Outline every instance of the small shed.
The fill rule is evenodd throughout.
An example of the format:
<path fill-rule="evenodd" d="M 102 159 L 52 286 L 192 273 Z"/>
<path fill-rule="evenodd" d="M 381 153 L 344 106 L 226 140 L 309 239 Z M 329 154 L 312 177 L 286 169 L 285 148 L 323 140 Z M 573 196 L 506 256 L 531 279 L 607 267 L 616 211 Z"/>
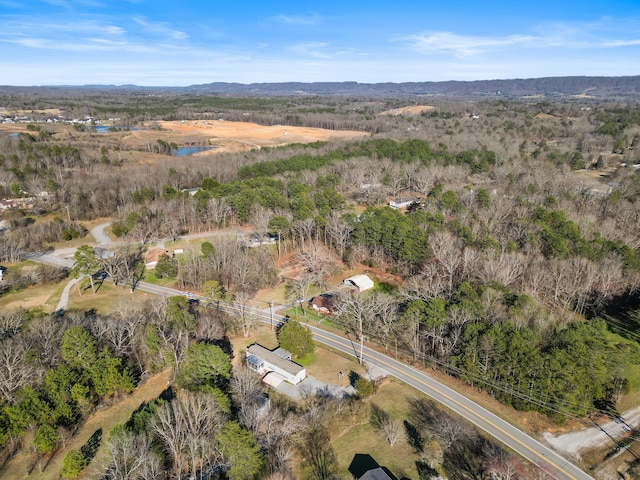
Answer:
<path fill-rule="evenodd" d="M 186 192 L 191 196 L 195 196 L 200 190 L 200 188 L 198 187 L 193 187 L 195 188 L 181 189 L 180 191 L 181 193 L 185 193 Z"/>
<path fill-rule="evenodd" d="M 374 288 L 374 282 L 368 276 L 364 274 L 359 275 L 355 275 L 344 280 L 343 279 L 343 284 L 349 286 L 353 286 L 357 288 L 359 292 L 365 291 Z"/>

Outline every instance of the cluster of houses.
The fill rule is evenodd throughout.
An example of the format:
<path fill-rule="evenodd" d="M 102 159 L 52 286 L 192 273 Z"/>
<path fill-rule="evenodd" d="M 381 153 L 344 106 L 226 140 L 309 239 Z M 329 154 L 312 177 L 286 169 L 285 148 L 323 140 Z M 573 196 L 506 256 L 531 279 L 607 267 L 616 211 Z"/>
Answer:
<path fill-rule="evenodd" d="M 267 384 L 276 388 L 283 380 L 296 385 L 306 378 L 306 369 L 291 360 L 291 353 L 281 348 L 270 350 L 256 343 L 248 347 L 246 353 L 246 363 L 250 369 L 264 376 L 263 381 Z M 329 293 L 323 293 L 310 299 L 309 304 L 311 308 L 320 313 L 331 314 L 334 309 L 335 296 Z M 367 275 L 359 274 L 346 279 L 341 283 L 353 292 L 361 292 L 374 288 L 374 282 Z"/>
<path fill-rule="evenodd" d="M 35 118 L 30 116 L 22 115 L 5 115 L 0 113 L 0 123 L 5 124 L 21 124 L 44 123 L 53 123 L 55 124 L 60 123 L 76 125 L 98 125 L 102 124 L 102 120 L 93 117 L 89 115 L 85 115 L 82 119 L 78 118 L 71 119 L 67 119 L 63 116 L 55 116 Z"/>
<path fill-rule="evenodd" d="M 17 198 L 13 198 L 5 199 L 0 200 L 0 211 L 4 211 L 12 209 L 21 209 L 25 210 L 32 209 L 36 203 L 40 200 L 45 200 L 49 198 L 49 192 L 43 191 L 34 196 L 26 196 Z M 28 192 L 20 192 L 23 194 L 28 195 Z"/>
<path fill-rule="evenodd" d="M 334 313 L 336 300 L 335 295 L 328 293 L 323 293 L 309 299 L 308 304 L 311 309 L 317 313 L 326 315 Z M 363 273 L 346 278 L 342 283 L 343 287 L 347 288 L 350 293 L 357 293 L 372 289 L 375 285 L 372 279 Z"/>

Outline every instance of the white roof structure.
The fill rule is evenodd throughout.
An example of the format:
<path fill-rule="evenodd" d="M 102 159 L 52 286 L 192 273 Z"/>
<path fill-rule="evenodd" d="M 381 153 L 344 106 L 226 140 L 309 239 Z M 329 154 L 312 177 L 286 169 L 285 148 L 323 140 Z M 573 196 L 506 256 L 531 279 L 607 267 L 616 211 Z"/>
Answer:
<path fill-rule="evenodd" d="M 249 368 L 259 373 L 275 372 L 291 383 L 296 385 L 306 378 L 306 369 L 300 365 L 287 358 L 289 354 L 286 350 L 279 348 L 275 352 L 267 349 L 259 344 L 252 344 L 247 349 L 246 363 Z"/>
<path fill-rule="evenodd" d="M 286 380 L 285 377 L 277 373 L 278 372 L 271 372 L 267 373 L 262 380 L 265 384 L 272 387 L 273 388 L 277 388 L 282 382 Z"/>
<path fill-rule="evenodd" d="M 343 280 L 343 284 L 355 286 L 360 292 L 374 288 L 374 282 L 368 276 L 364 274 L 356 275 Z"/>
<path fill-rule="evenodd" d="M 388 203 L 390 207 L 395 209 L 399 209 L 406 206 L 409 206 L 415 202 L 415 198 L 395 198 Z"/>

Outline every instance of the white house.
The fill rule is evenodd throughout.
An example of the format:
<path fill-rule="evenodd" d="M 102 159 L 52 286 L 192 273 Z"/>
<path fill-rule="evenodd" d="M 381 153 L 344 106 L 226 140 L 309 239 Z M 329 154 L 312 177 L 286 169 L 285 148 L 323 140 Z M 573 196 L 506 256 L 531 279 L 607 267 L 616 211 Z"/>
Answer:
<path fill-rule="evenodd" d="M 395 198 L 388 203 L 391 208 L 398 209 L 405 207 L 411 206 L 416 200 L 413 198 Z"/>
<path fill-rule="evenodd" d="M 360 292 L 368 290 L 374 288 L 374 282 L 367 275 L 361 274 L 360 275 L 356 275 L 343 280 L 342 284 L 349 286 L 355 286 Z"/>
<path fill-rule="evenodd" d="M 291 360 L 291 354 L 285 350 L 281 348 L 272 351 L 258 344 L 253 344 L 247 348 L 246 355 L 247 366 L 258 373 L 261 374 L 269 373 L 271 378 L 275 374 L 295 385 L 296 385 L 306 378 L 306 369 Z"/>
<path fill-rule="evenodd" d="M 185 189 L 181 189 L 180 193 L 189 192 L 187 193 L 191 196 L 195 196 L 195 195 L 200 189 L 199 187 L 195 187 L 193 188 Z"/>

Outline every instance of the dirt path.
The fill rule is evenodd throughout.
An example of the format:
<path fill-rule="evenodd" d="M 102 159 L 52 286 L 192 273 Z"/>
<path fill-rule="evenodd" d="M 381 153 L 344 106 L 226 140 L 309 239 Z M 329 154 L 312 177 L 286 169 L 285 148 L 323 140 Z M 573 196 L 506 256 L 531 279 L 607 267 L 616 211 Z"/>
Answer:
<path fill-rule="evenodd" d="M 62 461 L 69 450 L 74 449 L 78 450 L 97 432 L 101 431 L 101 438 L 100 447 L 91 464 L 85 469 L 85 473 L 92 472 L 92 465 L 98 465 L 107 454 L 106 443 L 110 431 L 115 425 L 124 423 L 130 418 L 132 413 L 144 402 L 148 402 L 156 398 L 167 388 L 170 377 L 170 370 L 166 370 L 151 377 L 131 394 L 115 405 L 102 409 L 91 415 L 72 439 L 68 441 L 65 448 L 59 449 L 41 474 L 36 463 L 38 458 L 31 453 L 22 453 L 15 456 L 0 473 L 0 478 L 15 479 L 59 480 L 62 467 Z M 30 475 L 29 470 L 35 465 Z"/>
<path fill-rule="evenodd" d="M 62 309 L 66 310 L 69 300 L 69 294 L 71 289 L 74 285 L 80 281 L 80 278 L 75 278 L 68 282 L 65 286 L 61 295 L 61 297 L 56 307 L 56 312 Z"/>
<path fill-rule="evenodd" d="M 596 448 L 606 444 L 614 445 L 610 437 L 619 438 L 624 437 L 629 431 L 629 426 L 636 427 L 640 424 L 640 407 L 625 412 L 622 416 L 624 422 L 609 421 L 602 424 L 600 428 L 594 426 L 556 436 L 547 432 L 543 434 L 543 438 L 558 451 L 577 459 L 580 459 L 580 452 L 592 448 Z"/>

